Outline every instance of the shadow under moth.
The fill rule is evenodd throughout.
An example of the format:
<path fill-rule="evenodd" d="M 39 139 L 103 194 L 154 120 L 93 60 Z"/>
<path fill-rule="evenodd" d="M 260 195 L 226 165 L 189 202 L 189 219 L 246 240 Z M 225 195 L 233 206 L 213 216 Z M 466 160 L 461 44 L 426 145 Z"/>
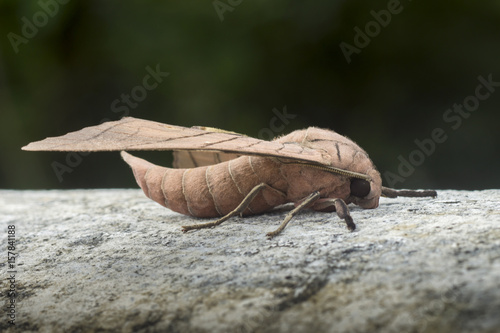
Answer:
<path fill-rule="evenodd" d="M 212 222 L 183 226 L 183 231 L 217 226 L 234 215 L 251 215 L 267 212 L 285 203 L 293 203 L 296 207 L 290 211 L 277 229 L 266 234 L 270 239 L 280 233 L 297 213 L 306 207 L 316 211 L 336 212 L 351 231 L 356 229 L 347 205 L 351 203 L 367 209 L 377 208 L 380 196 L 393 197 L 401 196 L 416 197 L 438 196 L 435 191 L 394 190 L 382 186 L 381 176 L 365 151 L 351 140 L 333 131 L 312 127 L 294 132 L 270 141 L 261 140 L 236 133 L 207 127 L 184 127 L 127 117 L 120 120 L 89 127 L 57 137 L 49 138 L 29 144 L 21 149 L 32 151 L 74 151 L 78 152 L 121 151 L 121 155 L 131 168 L 138 184 L 149 198 L 174 211 L 190 216 L 219 219 Z M 174 155 L 174 168 L 161 167 L 131 155 L 125 151 L 138 151 L 142 150 L 172 150 Z"/>

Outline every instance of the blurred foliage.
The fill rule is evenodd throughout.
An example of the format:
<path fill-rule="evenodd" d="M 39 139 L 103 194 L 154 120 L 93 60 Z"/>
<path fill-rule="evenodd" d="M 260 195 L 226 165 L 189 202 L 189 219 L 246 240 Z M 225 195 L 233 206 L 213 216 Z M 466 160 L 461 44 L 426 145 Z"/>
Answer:
<path fill-rule="evenodd" d="M 0 4 L 0 167 L 0 188 L 49 188 L 136 187 L 131 172 L 116 153 L 95 153 L 79 159 L 65 153 L 23 152 L 20 147 L 32 141 L 97 124 L 106 119 L 115 120 L 127 113 L 131 116 L 185 126 L 202 125 L 222 128 L 256 136 L 262 128 L 268 128 L 275 108 L 296 115 L 279 135 L 308 126 L 327 127 L 352 138 L 368 152 L 382 174 L 388 171 L 398 174 L 399 156 L 406 158 L 417 148 L 413 140 L 430 138 L 433 128 L 443 128 L 448 137 L 415 171 L 395 187 L 476 189 L 500 187 L 499 124 L 500 89 L 492 94 L 455 130 L 443 120 L 444 111 L 475 93 L 479 75 L 500 82 L 500 1 L 401 1 L 401 13 L 391 15 L 391 19 L 348 64 L 340 47 L 341 42 L 354 44 L 356 26 L 362 30 L 374 19 L 372 11 L 386 10 L 393 1 L 227 1 L 68 1 L 64 4 L 51 0 L 29 1 L 2 0 Z M 154 70 L 157 66 L 169 75 L 141 101 L 124 112 L 112 107 L 112 102 L 142 85 L 148 66 Z M 23 38 L 26 21 L 39 24 L 35 35 L 18 44 L 12 42 L 13 33 Z M 68 157 L 75 166 L 59 180 L 53 169 L 54 161 L 66 165 Z M 157 163 L 168 165 L 167 153 L 146 154 Z M 218 13 L 225 4 L 226 11 Z"/>

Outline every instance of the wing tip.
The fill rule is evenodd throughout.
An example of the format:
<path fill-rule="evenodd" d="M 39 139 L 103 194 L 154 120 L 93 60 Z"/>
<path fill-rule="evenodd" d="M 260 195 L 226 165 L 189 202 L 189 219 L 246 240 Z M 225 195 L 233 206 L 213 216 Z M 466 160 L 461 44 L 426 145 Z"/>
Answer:
<path fill-rule="evenodd" d="M 45 138 L 47 139 L 32 142 L 20 148 L 22 149 L 20 150 L 27 151 L 77 151 L 75 150 L 66 150 L 61 147 L 61 145 L 54 144 L 54 142 L 51 142 L 50 138 Z"/>
<path fill-rule="evenodd" d="M 26 151 L 39 151 L 42 149 L 37 148 L 36 142 L 32 142 L 28 144 L 22 147 L 21 146 L 21 150 Z"/>

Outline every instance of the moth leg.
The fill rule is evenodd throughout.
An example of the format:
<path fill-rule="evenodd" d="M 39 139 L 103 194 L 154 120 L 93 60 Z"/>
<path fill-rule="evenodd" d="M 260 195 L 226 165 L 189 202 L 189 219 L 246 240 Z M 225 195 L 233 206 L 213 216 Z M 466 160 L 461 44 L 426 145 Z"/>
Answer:
<path fill-rule="evenodd" d="M 279 227 L 275 230 L 266 234 L 269 240 L 270 239 L 274 237 L 280 233 L 287 225 L 292 218 L 299 212 L 320 198 L 320 194 L 319 191 L 317 191 L 312 193 L 307 197 L 296 207 L 291 211 L 289 212 Z"/>
<path fill-rule="evenodd" d="M 318 210 L 325 210 L 331 207 L 334 207 L 336 212 L 339 217 L 345 221 L 347 228 L 351 231 L 355 231 L 356 227 L 351 216 L 347 205 L 342 199 L 338 198 L 327 198 L 320 201 L 316 203 L 311 209 Z"/>
<path fill-rule="evenodd" d="M 269 188 L 273 190 L 277 191 L 284 195 L 283 193 L 273 188 L 265 183 L 261 183 L 253 188 L 246 196 L 237 207 L 226 215 L 219 219 L 215 221 L 204 223 L 185 226 L 182 226 L 182 231 L 185 232 L 196 229 L 208 228 L 213 227 L 219 225 L 233 216 L 243 213 L 248 207 L 253 200 L 259 193 L 259 192 L 265 188 Z"/>

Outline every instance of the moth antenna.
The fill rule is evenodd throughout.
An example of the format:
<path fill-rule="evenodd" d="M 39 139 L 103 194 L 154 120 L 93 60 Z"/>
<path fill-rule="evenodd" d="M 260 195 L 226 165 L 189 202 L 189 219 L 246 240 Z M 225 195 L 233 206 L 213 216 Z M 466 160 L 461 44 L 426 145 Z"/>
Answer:
<path fill-rule="evenodd" d="M 391 198 L 402 197 L 437 197 L 437 192 L 433 190 L 425 190 L 421 191 L 411 190 L 396 190 L 391 188 L 383 187 L 382 185 L 382 196 Z"/>

